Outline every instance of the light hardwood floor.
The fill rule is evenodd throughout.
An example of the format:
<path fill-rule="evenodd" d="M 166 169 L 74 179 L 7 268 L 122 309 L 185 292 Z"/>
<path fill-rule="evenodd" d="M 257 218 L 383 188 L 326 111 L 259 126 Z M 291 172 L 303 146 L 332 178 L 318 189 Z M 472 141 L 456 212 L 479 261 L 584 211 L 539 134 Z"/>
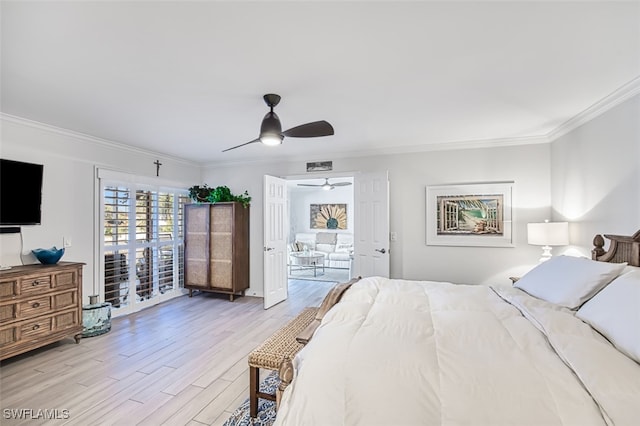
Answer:
<path fill-rule="evenodd" d="M 58 417 L 69 417 L 36 424 L 77 425 L 102 424 L 129 425 L 221 425 L 248 396 L 249 380 L 247 358 L 250 351 L 307 306 L 318 306 L 333 284 L 326 282 L 290 282 L 289 299 L 268 310 L 263 309 L 261 298 L 241 297 L 230 303 L 227 297 L 208 294 L 197 294 L 192 298 L 185 296 L 131 315 L 114 319 L 109 334 L 83 339 L 77 345 L 70 339 L 3 361 L 0 365 L 0 424 L 34 424 L 33 420 L 12 420 L 8 410 L 31 409 L 36 416 L 38 410 L 58 410 Z"/>

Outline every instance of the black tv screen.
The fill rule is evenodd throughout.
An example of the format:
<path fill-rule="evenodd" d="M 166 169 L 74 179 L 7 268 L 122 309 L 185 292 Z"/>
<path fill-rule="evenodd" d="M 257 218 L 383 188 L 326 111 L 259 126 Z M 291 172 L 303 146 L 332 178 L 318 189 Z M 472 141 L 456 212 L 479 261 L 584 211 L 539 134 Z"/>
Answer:
<path fill-rule="evenodd" d="M 41 224 L 41 209 L 42 193 L 43 165 L 22 162 L 4 159 L 0 159 L 0 225 L 32 225 Z"/>

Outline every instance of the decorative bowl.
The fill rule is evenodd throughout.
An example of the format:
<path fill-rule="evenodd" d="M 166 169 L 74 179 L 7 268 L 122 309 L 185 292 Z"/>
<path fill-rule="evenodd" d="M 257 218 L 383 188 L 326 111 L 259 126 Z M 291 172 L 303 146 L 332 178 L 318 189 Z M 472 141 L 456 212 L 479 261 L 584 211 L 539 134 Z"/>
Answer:
<path fill-rule="evenodd" d="M 56 264 L 62 257 L 65 251 L 65 248 L 57 249 L 55 246 L 50 249 L 43 249 L 41 248 L 32 250 L 32 252 L 38 260 L 43 264 Z"/>

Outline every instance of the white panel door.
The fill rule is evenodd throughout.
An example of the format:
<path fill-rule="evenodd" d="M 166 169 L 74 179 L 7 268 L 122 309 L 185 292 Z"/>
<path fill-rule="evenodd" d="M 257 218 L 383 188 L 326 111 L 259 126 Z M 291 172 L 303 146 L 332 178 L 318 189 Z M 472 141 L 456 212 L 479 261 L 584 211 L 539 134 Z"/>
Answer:
<path fill-rule="evenodd" d="M 354 177 L 354 201 L 355 221 L 354 244 L 354 262 L 352 276 L 376 276 L 389 277 L 389 209 L 388 194 L 389 190 L 388 171 L 380 172 L 359 174 Z"/>
<path fill-rule="evenodd" d="M 264 216 L 263 220 L 264 238 L 263 258 L 264 270 L 264 308 L 267 309 L 284 300 L 288 297 L 286 234 L 288 217 L 286 213 L 287 201 L 287 195 L 286 180 L 275 177 L 264 175 Z"/>

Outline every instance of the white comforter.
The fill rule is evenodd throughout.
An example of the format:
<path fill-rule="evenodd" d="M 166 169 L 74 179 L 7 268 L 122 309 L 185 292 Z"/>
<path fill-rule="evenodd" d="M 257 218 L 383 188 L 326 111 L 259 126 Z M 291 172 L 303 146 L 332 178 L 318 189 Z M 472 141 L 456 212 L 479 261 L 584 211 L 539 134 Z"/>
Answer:
<path fill-rule="evenodd" d="M 313 338 L 295 359 L 296 377 L 285 393 L 275 425 L 536 425 L 631 425 L 640 423 L 640 365 L 619 352 L 607 341 L 567 310 L 532 297 L 517 289 L 397 280 L 374 277 L 358 281 L 325 317 Z"/>

